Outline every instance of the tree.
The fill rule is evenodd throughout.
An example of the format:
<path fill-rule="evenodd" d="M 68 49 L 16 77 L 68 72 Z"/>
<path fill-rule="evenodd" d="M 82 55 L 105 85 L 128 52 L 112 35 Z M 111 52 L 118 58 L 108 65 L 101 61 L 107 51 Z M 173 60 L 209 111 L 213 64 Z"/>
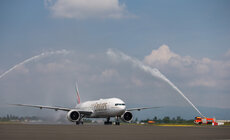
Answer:
<path fill-rule="evenodd" d="M 156 116 L 152 119 L 155 121 L 157 121 L 158 118 Z"/>
<path fill-rule="evenodd" d="M 165 123 L 169 123 L 170 121 L 170 117 L 167 116 L 163 118 L 163 122 Z"/>

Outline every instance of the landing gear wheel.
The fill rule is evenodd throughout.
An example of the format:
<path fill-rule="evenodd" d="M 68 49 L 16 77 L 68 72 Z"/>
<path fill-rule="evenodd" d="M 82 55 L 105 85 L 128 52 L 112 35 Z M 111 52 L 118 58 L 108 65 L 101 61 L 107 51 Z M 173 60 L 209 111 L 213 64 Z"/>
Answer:
<path fill-rule="evenodd" d="M 108 121 L 104 122 L 104 125 L 112 125 L 112 122 L 106 122 Z"/>
<path fill-rule="evenodd" d="M 115 122 L 116 125 L 120 125 L 120 122 Z"/>
<path fill-rule="evenodd" d="M 77 120 L 76 125 L 81 125 L 79 124 L 83 125 L 83 121 L 78 121 Z"/>

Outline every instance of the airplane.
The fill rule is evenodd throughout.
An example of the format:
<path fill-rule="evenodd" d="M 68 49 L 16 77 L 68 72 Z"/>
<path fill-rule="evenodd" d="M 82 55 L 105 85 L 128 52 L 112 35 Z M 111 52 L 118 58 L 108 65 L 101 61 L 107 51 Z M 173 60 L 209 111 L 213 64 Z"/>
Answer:
<path fill-rule="evenodd" d="M 57 107 L 40 105 L 20 104 L 12 104 L 10 105 L 22 106 L 38 108 L 43 109 L 52 109 L 56 111 L 60 110 L 62 111 L 66 111 L 67 113 L 67 119 L 71 122 L 73 122 L 77 124 L 75 125 L 83 124 L 82 118 L 104 118 L 108 119 L 104 122 L 104 125 L 111 125 L 112 123 L 110 120 L 111 117 L 115 117 L 116 119 L 115 123 L 116 125 L 120 125 L 120 119 L 125 122 L 131 122 L 131 121 L 133 117 L 132 111 L 138 111 L 146 109 L 160 108 L 158 107 L 148 107 L 134 108 L 126 109 L 126 107 L 125 102 L 118 98 L 112 98 L 102 99 L 91 101 L 81 102 L 80 100 L 80 96 L 77 84 L 76 82 L 75 91 L 76 89 L 77 100 L 77 104 L 75 108 Z"/>

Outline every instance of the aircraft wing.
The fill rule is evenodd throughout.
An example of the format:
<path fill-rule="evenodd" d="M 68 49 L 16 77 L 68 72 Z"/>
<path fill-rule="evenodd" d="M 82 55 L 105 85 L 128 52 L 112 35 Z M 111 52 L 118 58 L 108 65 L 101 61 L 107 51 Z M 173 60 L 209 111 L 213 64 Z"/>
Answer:
<path fill-rule="evenodd" d="M 138 111 L 142 110 L 147 109 L 159 108 L 161 107 L 142 107 L 140 108 L 131 108 L 126 110 L 129 111 Z"/>
<path fill-rule="evenodd" d="M 79 110 L 77 109 L 72 108 L 58 107 L 46 106 L 40 105 L 36 105 L 22 104 L 11 104 L 9 105 L 22 106 L 31 107 L 43 109 L 43 108 L 46 109 L 52 109 L 56 111 L 60 110 L 63 111 L 68 111 L 73 110 L 73 109 L 78 111 L 80 114 L 89 115 L 93 113 L 92 111 Z"/>

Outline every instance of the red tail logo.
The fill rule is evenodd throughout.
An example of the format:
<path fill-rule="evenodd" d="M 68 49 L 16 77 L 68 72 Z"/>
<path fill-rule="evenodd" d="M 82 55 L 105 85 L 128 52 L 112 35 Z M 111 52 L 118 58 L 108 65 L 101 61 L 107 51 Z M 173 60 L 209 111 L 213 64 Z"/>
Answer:
<path fill-rule="evenodd" d="M 77 95 L 77 103 L 80 104 L 80 97 L 78 87 L 77 82 L 75 88 Z"/>

